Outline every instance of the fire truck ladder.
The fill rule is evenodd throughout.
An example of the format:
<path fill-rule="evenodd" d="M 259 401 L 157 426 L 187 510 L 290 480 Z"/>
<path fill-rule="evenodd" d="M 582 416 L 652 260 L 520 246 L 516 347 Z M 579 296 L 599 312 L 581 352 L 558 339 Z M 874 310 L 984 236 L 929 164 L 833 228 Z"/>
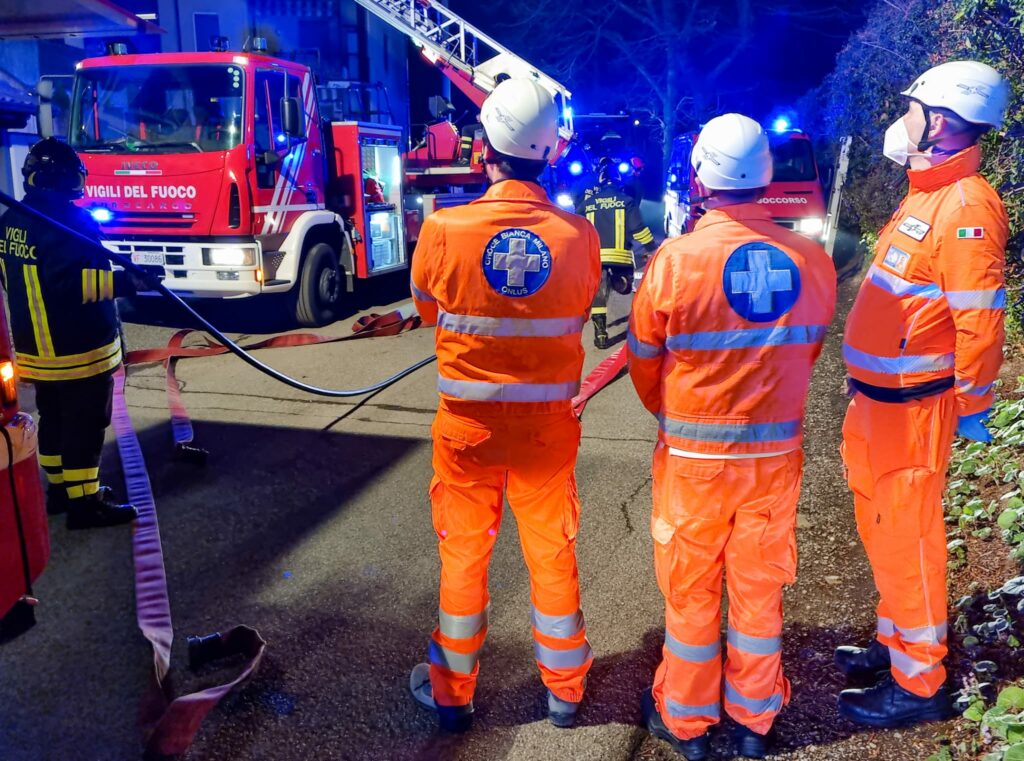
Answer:
<path fill-rule="evenodd" d="M 502 74 L 518 78 L 533 78 L 561 101 L 562 123 L 560 129 L 566 140 L 572 136 L 572 111 L 569 105 L 571 93 L 567 88 L 467 22 L 435 0 L 354 0 L 361 6 L 394 28 L 410 37 L 432 63 L 461 72 L 480 95 L 478 103 L 496 87 L 496 77 Z"/>

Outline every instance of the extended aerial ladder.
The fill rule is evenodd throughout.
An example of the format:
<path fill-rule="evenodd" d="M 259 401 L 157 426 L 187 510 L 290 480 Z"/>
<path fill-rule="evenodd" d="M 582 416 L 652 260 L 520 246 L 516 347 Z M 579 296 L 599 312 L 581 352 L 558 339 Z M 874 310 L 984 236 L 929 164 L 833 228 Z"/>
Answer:
<path fill-rule="evenodd" d="M 500 75 L 516 78 L 532 78 L 552 93 L 561 108 L 560 134 L 567 143 L 573 136 L 571 92 L 563 85 L 476 28 L 435 0 L 354 0 L 361 6 L 394 28 L 410 37 L 419 48 L 426 59 L 438 68 L 478 107 L 494 88 Z"/>

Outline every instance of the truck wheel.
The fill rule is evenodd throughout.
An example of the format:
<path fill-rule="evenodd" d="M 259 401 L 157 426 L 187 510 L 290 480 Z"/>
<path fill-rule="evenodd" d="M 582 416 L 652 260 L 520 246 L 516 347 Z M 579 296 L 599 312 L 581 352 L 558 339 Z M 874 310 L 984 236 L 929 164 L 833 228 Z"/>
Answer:
<path fill-rule="evenodd" d="M 313 246 L 305 257 L 295 300 L 295 317 L 302 326 L 317 327 L 326 325 L 334 321 L 341 301 L 343 289 L 343 280 L 336 252 L 327 243 L 320 243 Z"/>

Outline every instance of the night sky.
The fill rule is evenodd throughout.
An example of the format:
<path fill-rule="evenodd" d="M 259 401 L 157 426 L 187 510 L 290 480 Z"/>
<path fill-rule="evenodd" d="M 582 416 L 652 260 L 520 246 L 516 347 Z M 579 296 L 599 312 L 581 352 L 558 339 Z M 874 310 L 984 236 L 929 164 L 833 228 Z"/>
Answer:
<path fill-rule="evenodd" d="M 723 102 L 723 110 L 736 110 L 765 120 L 780 111 L 787 110 L 798 98 L 817 85 L 831 71 L 837 54 L 852 32 L 862 25 L 867 1 L 840 0 L 831 4 L 842 9 L 846 16 L 842 21 L 819 22 L 810 28 L 802 21 L 780 14 L 773 15 L 759 27 L 753 44 L 731 69 L 735 87 L 749 88 Z M 450 0 L 452 9 L 493 37 L 502 42 L 501 30 L 506 18 L 503 3 L 474 0 Z M 605 91 L 589 82 L 565 82 L 576 95 L 574 99 L 577 113 L 612 110 L 627 105 L 617 101 L 611 84 Z M 537 58 L 535 52 L 521 46 L 515 51 L 528 60 Z M 824 3 L 808 2 L 808 7 L 820 7 Z M 595 0 L 594 7 L 600 8 L 600 0 Z"/>

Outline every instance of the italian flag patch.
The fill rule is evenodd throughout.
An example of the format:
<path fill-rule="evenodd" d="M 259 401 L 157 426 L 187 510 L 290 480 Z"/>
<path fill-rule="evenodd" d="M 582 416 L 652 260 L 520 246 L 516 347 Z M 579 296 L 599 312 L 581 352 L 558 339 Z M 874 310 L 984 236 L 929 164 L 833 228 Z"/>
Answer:
<path fill-rule="evenodd" d="M 984 228 L 978 227 L 962 227 L 957 229 L 957 239 L 979 239 L 984 238 Z"/>

